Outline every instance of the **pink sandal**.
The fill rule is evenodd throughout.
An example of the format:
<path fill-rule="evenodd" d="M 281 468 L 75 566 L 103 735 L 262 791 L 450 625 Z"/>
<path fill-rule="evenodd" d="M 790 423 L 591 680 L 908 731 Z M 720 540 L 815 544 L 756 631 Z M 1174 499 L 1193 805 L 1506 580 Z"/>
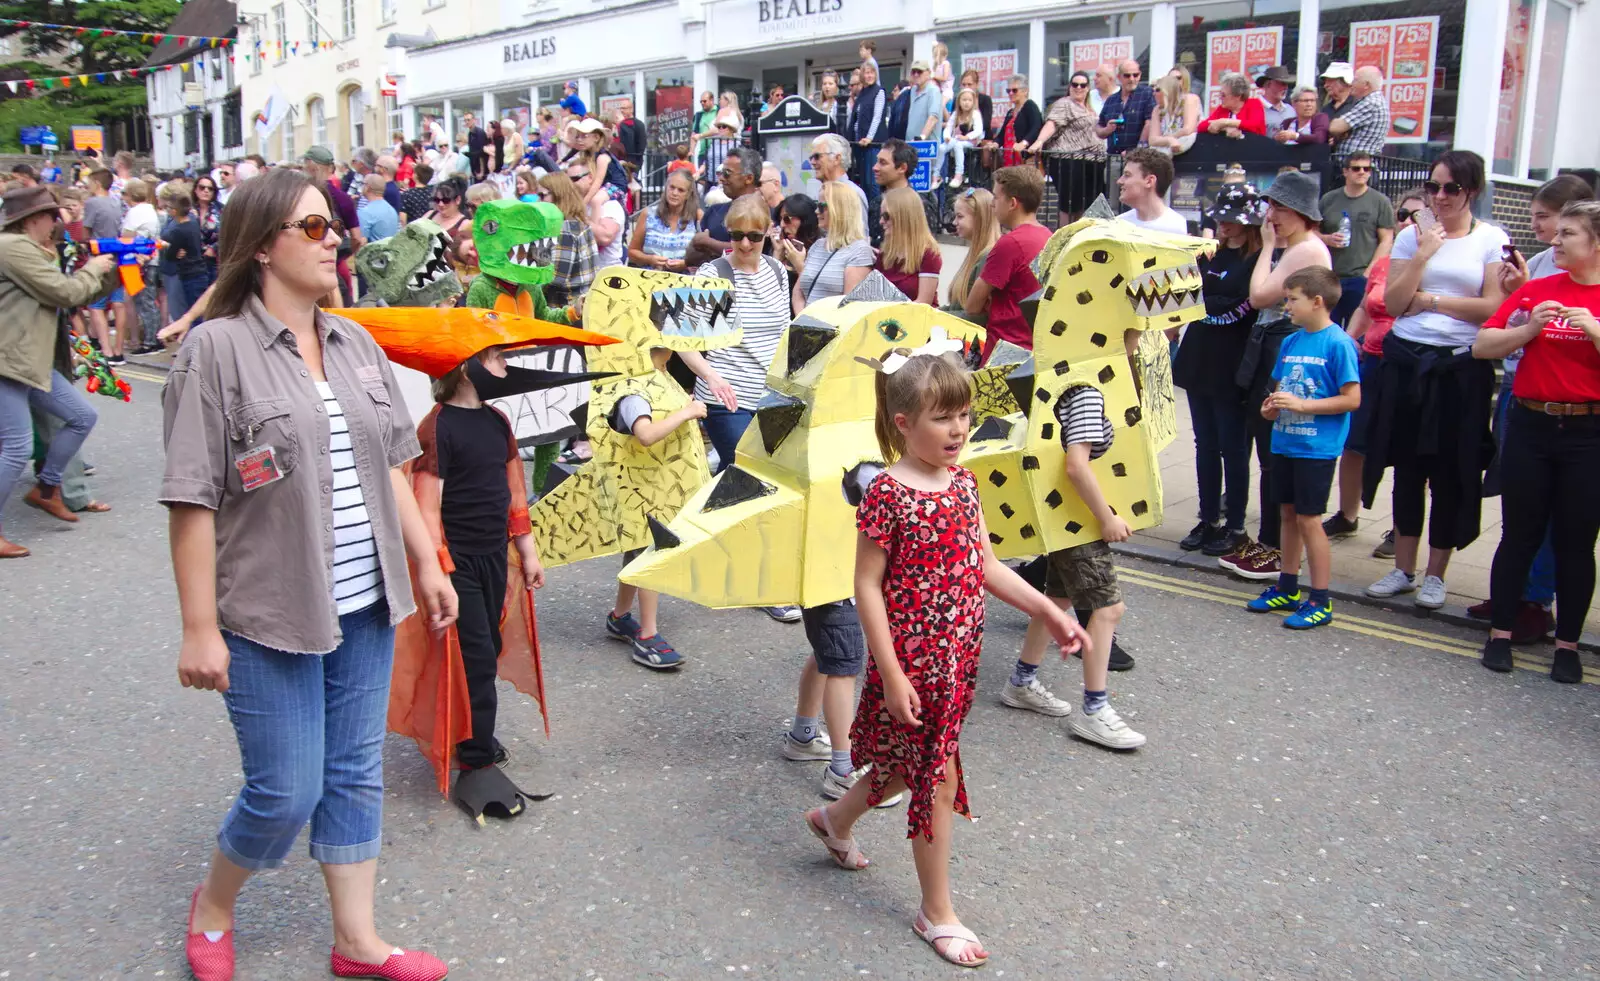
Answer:
<path fill-rule="evenodd" d="M 969 968 L 981 967 L 988 962 L 987 951 L 983 957 L 965 960 L 960 957 L 971 947 L 982 949 L 982 945 L 975 933 L 962 924 L 932 925 L 920 910 L 913 924 L 913 932 L 930 945 L 941 958 L 954 965 Z M 942 951 L 936 942 L 940 940 L 950 941 Z"/>
<path fill-rule="evenodd" d="M 841 839 L 836 836 L 826 806 L 814 809 L 805 815 L 805 821 L 808 829 L 812 835 L 823 841 L 832 859 L 840 868 L 850 871 L 861 871 L 871 864 L 860 851 L 854 839 Z M 820 815 L 820 826 L 817 819 Z"/>

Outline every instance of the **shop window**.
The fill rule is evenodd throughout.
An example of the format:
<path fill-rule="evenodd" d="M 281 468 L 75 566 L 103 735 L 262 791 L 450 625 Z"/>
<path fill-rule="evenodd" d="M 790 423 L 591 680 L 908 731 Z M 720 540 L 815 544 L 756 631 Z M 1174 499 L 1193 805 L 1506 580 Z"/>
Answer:
<path fill-rule="evenodd" d="M 494 93 L 494 98 L 499 119 L 511 119 L 518 124 L 518 132 L 525 135 L 532 115 L 532 108 L 529 102 L 530 89 L 525 88 Z"/>
<path fill-rule="evenodd" d="M 1295 74 L 1300 28 L 1299 5 L 1288 6 L 1283 12 L 1267 13 L 1262 11 L 1262 5 L 1245 2 L 1226 2 L 1178 8 L 1175 47 L 1176 64 L 1187 69 L 1192 77 L 1192 91 L 1200 96 L 1204 113 L 1222 101 L 1218 83 L 1225 72 L 1240 72 L 1253 79 L 1266 69 L 1281 64 Z M 1323 4 L 1323 30 L 1327 31 L 1328 3 Z"/>
<path fill-rule="evenodd" d="M 593 115 L 604 120 L 608 112 L 615 109 L 625 100 L 632 100 L 634 96 L 633 88 L 634 78 L 632 73 L 595 78 L 592 82 L 592 97 L 588 107 Z"/>
<path fill-rule="evenodd" d="M 977 71 L 981 90 L 993 99 L 994 118 L 990 122 L 991 126 L 999 127 L 1010 107 L 1006 81 L 1013 73 L 1030 77 L 1030 96 L 1036 103 L 1046 95 L 1044 80 L 1031 78 L 1029 62 L 1029 26 L 1024 25 L 942 34 L 937 38 L 948 46 L 952 68 L 958 83 L 961 75 L 968 70 Z"/>
<path fill-rule="evenodd" d="M 1564 72 L 1567 39 L 1573 28 L 1574 10 L 1565 3 L 1546 2 L 1542 29 L 1539 33 L 1540 48 L 1537 60 L 1537 83 L 1527 170 L 1527 178 L 1542 181 L 1555 177 L 1555 126 L 1560 106 L 1561 84 Z"/>
<path fill-rule="evenodd" d="M 1148 11 L 1135 11 L 1104 16 L 1047 22 L 1045 26 L 1046 67 L 1041 76 L 1035 79 L 1034 97 L 1043 110 L 1066 94 L 1068 81 L 1073 71 L 1084 70 L 1092 78 L 1099 64 L 1115 64 L 1124 57 L 1133 57 L 1149 79 L 1150 15 Z"/>
<path fill-rule="evenodd" d="M 1454 143 L 1466 0 L 1325 0 L 1320 13 L 1317 76 L 1334 61 L 1351 62 L 1355 67 L 1376 66 L 1384 71 L 1391 118 L 1390 138 L 1385 155 L 1431 161 Z"/>

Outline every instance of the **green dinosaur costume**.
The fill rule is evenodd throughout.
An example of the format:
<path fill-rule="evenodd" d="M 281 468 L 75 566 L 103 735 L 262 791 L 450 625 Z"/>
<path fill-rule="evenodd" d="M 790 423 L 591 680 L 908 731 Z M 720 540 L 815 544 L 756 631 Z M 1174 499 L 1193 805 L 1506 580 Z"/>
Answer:
<path fill-rule="evenodd" d="M 358 306 L 389 306 L 428 307 L 452 300 L 462 293 L 462 286 L 447 259 L 448 239 L 440 226 L 426 219 L 417 219 L 402 227 L 395 236 L 367 244 L 355 255 L 355 264 L 368 289 Z"/>

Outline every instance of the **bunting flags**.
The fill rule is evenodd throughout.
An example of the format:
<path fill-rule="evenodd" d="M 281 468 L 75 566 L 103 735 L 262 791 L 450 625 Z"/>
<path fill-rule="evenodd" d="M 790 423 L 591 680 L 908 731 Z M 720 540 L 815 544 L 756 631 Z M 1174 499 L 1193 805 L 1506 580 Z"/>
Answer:
<path fill-rule="evenodd" d="M 11 80 L 4 82 L 14 95 L 22 91 L 53 90 L 57 88 L 69 88 L 74 85 L 87 86 L 92 82 L 106 85 L 108 73 L 114 81 L 140 78 L 157 72 L 179 70 L 185 72 L 190 71 L 190 62 L 155 67 L 119 70 L 107 73 L 84 74 Z"/>
<path fill-rule="evenodd" d="M 70 32 L 79 37 L 94 38 L 107 38 L 115 36 L 136 37 L 143 41 L 159 44 L 170 38 L 176 41 L 181 47 L 193 42 L 204 42 L 210 47 L 225 47 L 234 43 L 234 38 L 188 35 L 172 35 L 164 33 L 135 31 L 66 25 L 6 18 L 0 18 L 0 26 L 18 27 L 36 30 L 56 30 Z"/>

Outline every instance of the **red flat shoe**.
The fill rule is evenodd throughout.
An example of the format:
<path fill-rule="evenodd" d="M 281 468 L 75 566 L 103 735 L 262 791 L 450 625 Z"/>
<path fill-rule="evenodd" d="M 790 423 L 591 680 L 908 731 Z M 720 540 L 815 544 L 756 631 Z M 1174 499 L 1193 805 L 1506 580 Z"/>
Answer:
<path fill-rule="evenodd" d="M 331 970 L 336 977 L 378 979 L 382 981 L 439 981 L 448 975 L 448 966 L 436 957 L 425 952 L 396 949 L 381 965 L 357 961 L 339 954 L 335 949 L 331 954 Z"/>
<path fill-rule="evenodd" d="M 185 950 L 187 961 L 196 981 L 231 981 L 234 974 L 235 959 L 232 930 L 223 931 L 220 937 L 213 941 L 204 932 L 196 933 L 192 931 L 194 913 L 202 886 L 198 886 L 191 898 L 191 906 L 186 927 Z"/>

